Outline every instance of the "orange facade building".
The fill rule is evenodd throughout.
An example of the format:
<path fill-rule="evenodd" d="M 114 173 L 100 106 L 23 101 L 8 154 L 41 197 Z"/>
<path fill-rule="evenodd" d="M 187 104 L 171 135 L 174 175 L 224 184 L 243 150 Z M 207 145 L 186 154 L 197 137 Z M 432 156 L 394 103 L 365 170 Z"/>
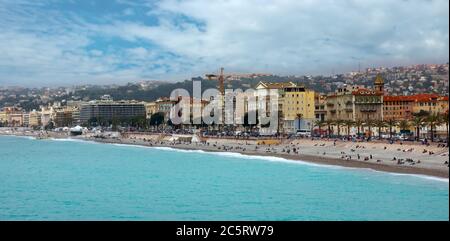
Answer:
<path fill-rule="evenodd" d="M 441 96 L 434 94 L 417 94 L 419 95 L 403 96 L 385 96 L 383 109 L 384 115 L 384 120 L 408 120 L 412 119 L 414 114 L 422 112 L 426 112 L 430 114 L 439 114 L 448 113 L 448 96 Z"/>
<path fill-rule="evenodd" d="M 413 115 L 413 106 L 414 100 L 413 96 L 385 96 L 384 99 L 383 111 L 384 113 L 384 120 L 407 120 L 412 119 Z"/>

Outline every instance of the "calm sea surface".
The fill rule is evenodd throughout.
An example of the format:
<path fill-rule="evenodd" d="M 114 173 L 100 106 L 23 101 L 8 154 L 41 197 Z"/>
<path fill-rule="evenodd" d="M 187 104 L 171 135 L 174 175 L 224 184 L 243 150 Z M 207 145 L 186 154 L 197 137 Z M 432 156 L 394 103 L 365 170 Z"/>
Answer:
<path fill-rule="evenodd" d="M 261 157 L 249 157 L 231 153 L 209 153 L 182 151 L 160 148 L 149 148 L 65 140 L 35 140 L 18 137 L 0 137 L 0 220 L 449 220 L 449 181 L 406 175 L 399 175 L 370 171 L 296 163 L 277 158 Z"/>

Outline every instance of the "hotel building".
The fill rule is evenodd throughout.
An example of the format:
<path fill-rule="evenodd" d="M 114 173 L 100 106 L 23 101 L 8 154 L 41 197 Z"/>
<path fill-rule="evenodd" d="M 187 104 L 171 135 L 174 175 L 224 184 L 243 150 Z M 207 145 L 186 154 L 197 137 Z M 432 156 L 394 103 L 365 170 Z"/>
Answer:
<path fill-rule="evenodd" d="M 294 88 L 298 86 L 291 82 L 282 83 L 260 82 L 256 87 L 256 92 L 257 102 L 260 106 L 256 109 L 262 110 L 260 109 L 265 109 L 267 113 L 271 113 L 271 104 L 270 93 L 276 93 L 274 97 L 278 99 L 278 126 L 276 132 L 280 132 L 285 129 L 283 125 L 284 125 L 284 119 L 286 114 L 289 114 L 284 112 L 284 106 L 285 90 L 287 88 Z M 274 130 L 270 130 L 267 128 L 262 128 L 261 123 L 257 126 L 259 127 L 261 133 L 270 135 L 275 134 Z M 260 102 L 259 98 L 264 98 L 266 99 Z"/>
<path fill-rule="evenodd" d="M 284 97 L 282 105 L 283 117 L 283 125 L 285 133 L 294 133 L 300 130 L 311 130 L 313 123 L 315 119 L 315 92 L 306 88 L 303 86 L 297 86 L 293 87 L 284 87 Z"/>
<path fill-rule="evenodd" d="M 327 96 L 326 106 L 327 112 L 327 119 L 332 120 L 345 120 L 356 121 L 383 120 L 383 96 L 384 82 L 382 78 L 378 75 L 374 82 L 374 89 L 368 89 L 361 86 L 351 86 L 345 85 L 342 87 L 337 89 L 334 93 Z"/>
<path fill-rule="evenodd" d="M 413 118 L 413 106 L 414 100 L 413 96 L 384 96 L 383 104 L 384 102 L 383 110 L 384 120 L 409 120 Z"/>
<path fill-rule="evenodd" d="M 129 120 L 135 118 L 146 118 L 146 112 L 145 105 L 142 103 L 123 101 L 115 102 L 111 100 L 109 101 L 93 101 L 86 104 L 81 104 L 80 115 L 80 123 L 87 123 L 93 119 L 105 121 L 122 120 Z"/>

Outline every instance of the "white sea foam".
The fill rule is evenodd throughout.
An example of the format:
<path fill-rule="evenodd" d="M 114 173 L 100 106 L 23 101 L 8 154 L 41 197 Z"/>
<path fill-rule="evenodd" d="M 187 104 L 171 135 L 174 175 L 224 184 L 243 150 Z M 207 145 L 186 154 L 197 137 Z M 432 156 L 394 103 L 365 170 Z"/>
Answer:
<path fill-rule="evenodd" d="M 62 142 L 87 142 L 84 140 L 76 139 L 66 138 L 48 138 L 48 140 Z"/>
<path fill-rule="evenodd" d="M 208 153 L 202 150 L 190 150 L 180 149 L 168 147 L 150 147 L 150 148 L 159 150 L 168 151 L 180 152 L 187 153 Z"/>
<path fill-rule="evenodd" d="M 396 176 L 408 176 L 415 177 L 419 178 L 424 179 L 435 181 L 444 182 L 449 183 L 449 179 L 445 178 L 442 178 L 430 176 L 417 174 L 406 174 L 400 173 L 384 172 L 371 169 L 372 170 L 376 172 L 379 172 Z"/>
<path fill-rule="evenodd" d="M 322 167 L 327 166 L 325 167 L 336 168 L 342 168 L 344 167 L 329 165 L 317 164 L 308 162 L 300 161 L 296 161 L 278 157 L 268 156 L 253 155 L 249 155 L 233 152 L 221 152 L 213 151 L 209 152 L 201 150 L 188 150 L 169 147 L 150 147 L 158 150 L 169 151 L 189 153 L 201 153 L 205 154 L 222 156 L 232 158 L 239 159 L 258 160 L 262 160 L 274 162 L 280 162 L 292 164 L 299 164 L 311 166 Z"/>
<path fill-rule="evenodd" d="M 124 147 L 142 148 L 148 149 L 151 147 L 147 146 L 144 146 L 136 144 L 130 144 L 114 143 L 109 143 L 110 144 L 115 146 Z M 109 144 L 107 143 L 105 143 L 105 144 Z"/>
<path fill-rule="evenodd" d="M 321 167 L 325 167 L 338 169 L 343 167 L 330 165 L 312 163 L 299 160 L 292 160 L 284 158 L 279 157 L 267 156 L 251 155 L 247 155 L 239 153 L 229 152 L 211 152 L 211 154 L 223 156 L 233 158 L 243 159 L 264 160 L 272 162 L 280 162 L 292 164 L 298 164 L 310 166 Z"/>
<path fill-rule="evenodd" d="M 32 136 L 16 135 L 10 134 L 4 135 L 0 134 L 0 136 L 10 137 L 14 137 L 23 138 L 31 140 L 35 140 L 36 138 Z"/>
<path fill-rule="evenodd" d="M 294 164 L 325 168 L 336 169 L 341 169 L 361 171 L 366 171 L 373 172 L 398 176 L 412 177 L 424 179 L 434 181 L 444 182 L 449 183 L 449 179 L 417 174 L 407 174 L 381 171 L 369 168 L 348 167 L 333 165 L 321 164 L 313 163 L 305 161 L 297 160 L 292 160 L 284 158 L 279 157 L 265 156 L 251 155 L 247 155 L 239 153 L 231 152 L 207 152 L 200 150 L 184 150 L 175 148 L 167 147 L 152 147 L 155 149 L 166 151 L 171 151 L 193 153 L 202 153 L 240 159 L 259 160 L 263 160 L 273 162 L 278 162 L 290 164 Z"/>
<path fill-rule="evenodd" d="M 84 143 L 97 144 L 101 144 L 98 142 L 87 140 L 80 139 L 64 138 L 50 138 L 46 140 L 48 140 L 58 142 L 73 142 Z"/>

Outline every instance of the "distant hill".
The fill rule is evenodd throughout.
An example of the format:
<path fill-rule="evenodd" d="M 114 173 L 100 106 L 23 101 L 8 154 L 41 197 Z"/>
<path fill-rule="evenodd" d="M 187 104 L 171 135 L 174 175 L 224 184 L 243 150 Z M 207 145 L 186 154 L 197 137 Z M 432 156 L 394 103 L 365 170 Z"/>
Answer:
<path fill-rule="evenodd" d="M 72 95 L 73 96 L 80 100 L 91 100 L 98 99 L 103 95 L 109 94 L 114 100 L 128 100 L 149 101 L 153 101 L 161 97 L 169 97 L 172 91 L 176 89 L 185 89 L 192 95 L 192 80 L 187 80 L 183 82 L 171 83 L 165 83 L 150 89 L 143 89 L 139 84 L 130 84 L 113 88 L 98 87 L 88 88 L 89 89 L 75 91 Z M 265 76 L 263 77 L 251 78 L 247 79 L 235 80 L 226 82 L 226 88 L 238 89 L 239 88 L 245 90 L 249 88 L 254 88 L 260 81 L 281 82 L 291 81 L 308 85 L 307 79 L 301 78 L 296 78 L 273 76 Z M 194 80 L 200 80 L 202 84 L 202 91 L 211 88 L 217 88 L 217 81 L 198 78 Z M 320 88 L 320 85 L 314 85 L 311 88 L 317 89 L 322 92 L 324 88 Z"/>
<path fill-rule="evenodd" d="M 385 81 L 385 89 L 387 94 L 392 95 L 404 95 L 422 93 L 433 93 L 443 95 L 448 95 L 448 64 L 441 65 L 420 65 L 405 67 L 397 67 L 390 69 L 368 69 L 364 72 L 355 72 L 330 76 L 260 76 L 252 78 L 242 78 L 238 80 L 226 81 L 226 88 L 238 89 L 239 88 L 245 90 L 249 88 L 254 88 L 260 81 L 273 82 L 286 82 L 290 81 L 298 84 L 302 84 L 311 89 L 317 92 L 326 94 L 335 91 L 339 86 L 346 84 L 365 85 L 363 86 L 371 87 L 377 74 L 381 73 Z M 217 88 L 217 81 L 204 79 L 200 76 L 189 80 L 175 83 L 158 81 L 142 81 L 135 83 L 129 83 L 125 85 L 113 85 L 101 86 L 89 85 L 67 88 L 63 87 L 57 88 L 32 88 L 16 87 L 0 88 L 0 107 L 7 106 L 16 106 L 28 110 L 39 109 L 39 106 L 51 104 L 56 101 L 62 102 L 71 100 L 78 101 L 87 101 L 99 99 L 102 95 L 110 95 L 115 100 L 124 100 L 153 101 L 161 97 L 169 97 L 172 91 L 176 89 L 185 89 L 192 95 L 192 80 L 198 80 L 202 82 L 202 91 L 211 88 Z"/>

